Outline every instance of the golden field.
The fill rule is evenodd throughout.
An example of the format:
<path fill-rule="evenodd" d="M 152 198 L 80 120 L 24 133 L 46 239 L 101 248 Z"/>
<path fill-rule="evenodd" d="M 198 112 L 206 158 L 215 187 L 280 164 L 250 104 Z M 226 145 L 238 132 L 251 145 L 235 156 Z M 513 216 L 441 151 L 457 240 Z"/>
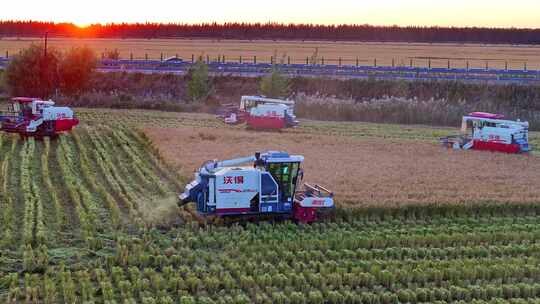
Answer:
<path fill-rule="evenodd" d="M 305 155 L 305 181 L 326 186 L 334 191 L 339 204 L 399 206 L 405 204 L 435 204 L 504 203 L 527 203 L 540 201 L 540 162 L 537 156 L 511 155 L 472 151 L 467 152 L 446 150 L 432 141 L 401 138 L 383 138 L 382 133 L 376 136 L 355 136 L 330 134 L 300 130 L 277 133 L 248 131 L 241 128 L 178 126 L 171 127 L 145 127 L 144 131 L 167 161 L 179 167 L 183 176 L 190 176 L 204 161 L 212 159 L 224 159 L 245 156 L 257 151 L 274 150 L 284 150 L 290 153 Z"/>
<path fill-rule="evenodd" d="M 528 69 L 540 69 L 540 46 L 459 44 L 396 43 L 329 42 L 311 41 L 263 41 L 214 40 L 192 39 L 93 39 L 49 38 L 49 45 L 63 49 L 67 49 L 75 46 L 86 45 L 93 49 L 99 54 L 116 49 L 120 52 L 122 58 L 130 58 L 131 54 L 134 58 L 143 59 L 147 55 L 149 59 L 159 59 L 161 55 L 165 58 L 177 55 L 182 58 L 190 60 L 192 55 L 199 56 L 208 56 L 213 59 L 224 55 L 227 61 L 238 61 L 241 55 L 244 61 L 252 61 L 255 55 L 258 62 L 269 62 L 271 56 L 277 55 L 278 59 L 286 61 L 289 56 L 292 63 L 303 63 L 318 50 L 318 58 L 329 64 L 336 64 L 341 56 L 343 64 L 356 64 L 357 57 L 360 65 L 373 65 L 376 58 L 378 65 L 391 65 L 393 59 L 395 64 L 408 66 L 412 61 L 415 66 L 427 67 L 430 57 L 432 67 L 447 67 L 449 59 L 452 67 L 464 68 L 468 60 L 470 67 L 485 68 L 487 61 L 490 67 L 504 68 L 507 61 L 510 69 L 523 69 L 526 61 Z M 10 54 L 14 54 L 33 43 L 39 43 L 43 41 L 35 38 L 5 38 L 0 38 L 0 56 L 4 56 L 6 51 Z"/>

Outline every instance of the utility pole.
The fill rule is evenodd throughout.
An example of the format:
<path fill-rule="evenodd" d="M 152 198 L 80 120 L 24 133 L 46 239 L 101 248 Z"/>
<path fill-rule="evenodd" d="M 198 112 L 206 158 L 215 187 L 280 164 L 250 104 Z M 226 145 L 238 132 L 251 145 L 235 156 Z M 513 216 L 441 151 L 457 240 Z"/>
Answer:
<path fill-rule="evenodd" d="M 45 78 L 49 77 L 48 76 L 47 69 L 48 64 L 47 63 L 47 53 L 48 35 L 48 31 L 45 31 L 44 44 L 44 55 L 41 66 L 41 80 L 42 92 L 41 96 L 43 99 L 47 98 L 47 92 L 46 94 L 47 89 L 47 85 L 49 82 L 49 80 Z"/>
<path fill-rule="evenodd" d="M 44 49 L 44 56 L 46 59 L 47 55 L 47 51 L 48 37 L 48 31 L 45 32 Z"/>

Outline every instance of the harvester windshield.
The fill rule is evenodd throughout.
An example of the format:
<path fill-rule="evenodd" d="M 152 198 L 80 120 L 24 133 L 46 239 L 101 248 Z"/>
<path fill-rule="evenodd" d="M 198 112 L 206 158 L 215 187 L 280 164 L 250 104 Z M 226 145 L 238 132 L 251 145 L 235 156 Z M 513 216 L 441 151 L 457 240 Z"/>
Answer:
<path fill-rule="evenodd" d="M 285 105 L 293 110 L 295 102 L 290 100 L 285 100 L 279 99 L 269 98 L 258 96 L 242 96 L 240 105 L 240 109 L 246 111 L 261 104 L 281 104 Z"/>
<path fill-rule="evenodd" d="M 281 196 L 282 201 L 290 201 L 294 195 L 296 188 L 297 181 L 298 175 L 300 168 L 300 163 L 296 162 L 292 162 L 288 163 L 268 163 L 266 170 L 271 174 L 278 184 L 282 198 Z"/>

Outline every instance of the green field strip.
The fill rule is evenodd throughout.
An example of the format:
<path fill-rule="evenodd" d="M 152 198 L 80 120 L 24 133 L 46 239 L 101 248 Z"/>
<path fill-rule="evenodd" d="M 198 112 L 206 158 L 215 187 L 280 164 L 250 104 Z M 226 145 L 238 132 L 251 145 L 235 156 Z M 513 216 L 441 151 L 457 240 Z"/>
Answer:
<path fill-rule="evenodd" d="M 69 202 L 72 207 L 80 225 L 81 238 L 86 241 L 89 246 L 91 246 L 95 240 L 98 228 L 97 215 L 86 211 L 96 209 L 87 207 L 92 204 L 89 200 L 93 200 L 91 195 L 81 182 L 82 177 L 79 174 L 78 164 L 75 161 L 72 153 L 66 141 L 61 138 L 57 148 L 57 157 L 64 183 L 70 198 Z"/>
<path fill-rule="evenodd" d="M 77 187 L 77 191 L 79 194 L 81 205 L 84 209 L 85 213 L 92 217 L 91 221 L 95 223 L 102 222 L 96 217 L 101 217 L 100 210 L 97 205 L 96 200 L 88 186 L 88 182 L 83 170 L 81 170 L 81 162 L 79 153 L 77 152 L 71 139 L 71 137 L 60 137 L 60 145 L 71 167 L 71 172 L 75 177 Z"/>
<path fill-rule="evenodd" d="M 91 135 L 86 128 L 81 131 L 83 137 L 87 139 L 85 146 L 85 151 L 92 151 L 91 156 L 95 161 L 99 169 L 99 175 L 106 183 L 111 195 L 116 198 L 119 203 L 119 207 L 124 211 L 121 212 L 130 216 L 136 216 L 136 210 L 133 205 L 130 198 L 126 196 L 124 190 L 115 178 L 115 172 L 111 168 L 107 155 L 102 151 L 100 146 L 94 142 Z"/>
<path fill-rule="evenodd" d="M 124 194 L 129 198 L 132 205 L 136 210 L 137 207 L 136 202 L 139 198 L 137 189 L 134 186 L 131 175 L 129 171 L 126 173 L 125 165 L 122 163 L 126 161 L 118 156 L 116 149 L 114 148 L 114 144 L 110 145 L 103 137 L 107 137 L 106 133 L 95 130 L 90 130 L 89 132 L 94 145 L 100 152 L 102 156 L 114 177 L 118 182 L 121 187 Z"/>
<path fill-rule="evenodd" d="M 26 140 L 21 151 L 21 162 L 20 173 L 21 171 L 20 189 L 23 196 L 24 203 L 23 230 L 23 236 L 22 240 L 24 245 L 32 245 L 39 242 L 34 237 L 37 230 L 37 219 L 39 211 L 37 211 L 39 198 L 36 197 L 33 180 L 32 171 L 32 166 L 31 161 L 35 151 L 35 142 L 33 141 Z"/>
<path fill-rule="evenodd" d="M 50 239 L 56 239 L 59 235 L 66 220 L 62 204 L 60 201 L 58 186 L 53 184 L 51 173 L 56 171 L 51 169 L 51 159 L 55 152 L 51 152 L 51 144 L 50 140 L 47 136 L 43 141 L 40 154 L 41 156 L 41 175 L 42 185 L 41 189 L 42 197 L 47 197 L 44 200 L 44 205 L 47 215 L 47 225 L 48 229 L 52 235 Z"/>
<path fill-rule="evenodd" d="M 47 244 L 50 239 L 54 237 L 54 235 L 48 225 L 48 219 L 51 214 L 47 212 L 51 209 L 49 208 L 45 208 L 44 203 L 49 200 L 48 195 L 42 191 L 44 188 L 42 176 L 42 168 L 41 157 L 43 153 L 43 144 L 41 141 L 37 141 L 33 138 L 29 138 L 28 141 L 31 147 L 32 146 L 30 157 L 30 164 L 31 187 L 33 199 L 35 204 L 34 237 L 34 245 L 37 246 Z"/>
<path fill-rule="evenodd" d="M 97 134 L 93 129 L 86 129 L 88 135 L 93 146 L 93 149 L 97 158 L 104 176 L 106 177 L 111 188 L 114 189 L 115 195 L 122 198 L 125 206 L 132 218 L 136 219 L 140 219 L 137 203 L 138 197 L 134 196 L 134 191 L 128 186 L 123 176 L 115 165 L 113 159 L 101 142 L 98 138 L 101 134 Z"/>
<path fill-rule="evenodd" d="M 110 206 L 111 209 L 118 209 L 121 224 L 125 226 L 130 224 L 129 222 L 129 218 L 137 218 L 137 212 L 133 205 L 131 200 L 124 193 L 123 189 L 114 177 L 114 173 L 109 165 L 107 157 L 94 145 L 91 136 L 86 128 L 82 128 L 74 134 L 74 138 L 80 145 L 79 150 L 89 159 L 90 163 L 94 165 L 96 175 L 96 179 L 100 180 L 101 185 L 101 191 L 107 192 L 102 194 L 106 199 L 105 201 L 108 205 L 111 204 L 111 197 L 115 202 L 116 206 Z M 114 217 L 117 211 L 111 211 L 111 215 Z"/>
<path fill-rule="evenodd" d="M 63 242 L 68 242 L 73 239 L 74 236 L 80 236 L 80 223 L 76 211 L 63 175 L 64 163 L 60 164 L 60 161 L 65 161 L 65 159 L 60 150 L 61 150 L 58 140 L 49 140 L 49 149 L 48 168 L 51 185 L 47 186 L 48 187 L 52 186 L 54 188 L 52 192 L 56 193 L 58 200 L 56 203 L 59 203 L 56 218 L 58 222 Z"/>
<path fill-rule="evenodd" d="M 144 182 L 133 173 L 136 171 L 132 166 L 133 164 L 128 161 L 128 158 L 118 146 L 115 142 L 111 141 L 110 132 L 106 130 L 101 132 L 102 136 L 97 137 L 97 140 L 112 159 L 111 163 L 115 166 L 118 176 L 122 176 L 122 181 L 127 192 L 133 194 L 131 195 L 137 198 L 133 200 L 137 205 L 142 200 L 151 200 L 151 196 L 148 189 L 144 187 Z"/>
<path fill-rule="evenodd" d="M 20 245 L 24 245 L 25 215 L 26 204 L 21 187 L 21 180 L 22 176 L 21 165 L 23 157 L 24 142 L 18 137 L 12 136 L 10 164 L 10 176 L 7 187 L 14 209 L 14 219 L 13 223 L 15 228 L 14 232 L 15 236 L 12 246 Z"/>
<path fill-rule="evenodd" d="M 81 177 L 79 181 L 80 191 L 87 213 L 93 214 L 98 218 L 94 219 L 98 222 L 99 232 L 103 232 L 110 231 L 113 219 L 116 220 L 115 225 L 118 225 L 118 218 L 117 216 L 113 218 L 110 213 L 110 209 L 102 205 L 105 198 L 101 196 L 100 187 L 95 179 L 95 173 L 92 171 L 86 155 L 79 150 L 73 136 L 72 136 L 61 139 L 65 144 L 66 150 L 69 150 L 71 155 L 75 156 L 77 166 L 77 170 Z"/>
<path fill-rule="evenodd" d="M 121 212 L 115 199 L 109 192 L 107 188 L 102 183 L 102 179 L 98 178 L 97 166 L 89 156 L 87 148 L 82 141 L 78 133 L 73 132 L 72 137 L 78 151 L 82 171 L 87 180 L 90 185 L 91 189 L 100 195 L 101 202 L 103 206 L 102 207 L 107 209 L 109 219 L 106 221 L 110 221 L 114 228 L 120 227 L 121 223 Z"/>
<path fill-rule="evenodd" d="M 3 134 L 0 134 L 0 163 L 3 161 L 6 155 L 5 147 L 8 142 L 9 138 L 9 137 Z"/>
<path fill-rule="evenodd" d="M 138 175 L 150 187 L 149 191 L 153 191 L 157 190 L 157 195 L 165 195 L 172 191 L 168 182 L 161 179 L 157 174 L 158 170 L 151 165 L 151 162 L 147 161 L 143 155 L 141 158 L 141 149 L 134 146 L 138 143 L 131 141 L 121 130 L 114 130 L 112 133 L 115 143 L 121 147 L 130 160 Z"/>
<path fill-rule="evenodd" d="M 6 211 L 9 207 L 4 198 L 5 194 L 4 195 L 4 190 L 1 186 L 4 182 L 4 179 L 9 177 L 9 172 L 8 168 L 4 169 L 4 161 L 9 158 L 9 149 L 7 152 L 5 148 L 4 149 L 7 138 L 4 134 L 0 134 L 0 236 L 0 240 L 4 237 L 4 235 L 9 226 L 8 215 L 5 215 Z M 2 242 L 0 241 L 0 248 Z"/>
<path fill-rule="evenodd" d="M 158 196 L 163 196 L 166 192 L 158 177 L 150 170 L 146 167 L 144 162 L 133 152 L 132 148 L 130 148 L 129 143 L 115 135 L 115 131 L 109 130 L 111 137 L 107 137 L 106 143 L 111 147 L 115 147 L 117 151 L 115 154 L 117 158 L 125 161 L 121 164 L 129 163 L 129 168 L 122 166 L 126 171 L 131 171 L 135 183 L 137 188 L 141 189 L 143 194 L 152 194 Z"/>
<path fill-rule="evenodd" d="M 158 150 L 154 147 L 149 139 L 145 135 L 142 131 L 138 130 L 133 132 L 129 132 L 129 137 L 139 143 L 143 147 L 145 148 L 146 153 L 141 153 L 141 157 L 149 160 L 165 179 L 167 179 L 173 188 L 173 190 L 177 192 L 182 190 L 186 182 L 185 177 L 180 176 L 174 172 L 174 169 L 167 165 L 161 158 Z"/>
<path fill-rule="evenodd" d="M 10 185 L 12 180 L 13 173 L 12 159 L 16 157 L 14 154 L 14 148 L 15 138 L 12 138 L 3 145 L 6 147 L 3 152 L 3 160 L 0 167 L 1 177 L 0 190 L 1 209 L 0 207 L 2 233 L 1 235 L 0 248 L 6 248 L 10 246 L 14 240 L 17 229 L 15 222 L 15 201 L 11 191 Z"/>

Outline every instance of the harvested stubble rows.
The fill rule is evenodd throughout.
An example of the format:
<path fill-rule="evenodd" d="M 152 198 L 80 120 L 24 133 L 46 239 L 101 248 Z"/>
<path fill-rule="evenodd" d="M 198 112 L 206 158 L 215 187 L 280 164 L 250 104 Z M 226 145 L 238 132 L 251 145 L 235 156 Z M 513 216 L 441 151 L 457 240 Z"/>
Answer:
<path fill-rule="evenodd" d="M 407 143 L 417 143 L 423 150 L 434 144 L 430 134 L 440 131 L 417 127 L 406 129 L 383 125 L 324 123 L 323 131 L 318 129 L 322 123 L 306 122 L 302 128 L 281 134 L 285 140 L 276 140 L 273 133 L 246 134 L 240 127 L 231 131 L 199 128 L 201 123 L 221 127 L 211 116 L 137 111 L 79 110 L 82 125 L 75 132 L 56 141 L 23 141 L 13 136 L 0 135 L 0 303 L 210 303 L 421 303 L 437 301 L 441 303 L 540 303 L 540 206 L 535 204 L 506 205 L 418 206 L 394 209 L 383 206 L 372 208 L 339 209 L 333 221 L 303 226 L 287 222 L 276 224 L 265 223 L 227 226 L 198 226 L 184 213 L 177 227 L 169 225 L 177 216 L 173 195 L 178 189 L 177 179 L 156 153 L 158 147 L 166 158 L 171 152 L 196 157 L 194 144 L 200 154 L 219 152 L 219 157 L 236 152 L 219 143 L 218 135 L 231 145 L 262 144 L 254 137 L 269 136 L 269 143 L 287 149 L 292 141 L 316 144 L 341 156 L 349 152 L 368 152 L 385 155 L 395 146 L 407 151 Z M 141 133 L 132 130 L 137 126 L 150 126 L 146 133 L 170 132 L 171 139 L 187 140 L 174 152 L 163 138 L 152 146 Z M 307 155 L 307 177 L 317 179 L 317 163 L 308 164 L 314 155 Z M 429 158 L 440 149 L 413 151 Z M 369 163 L 365 156 L 351 153 L 348 162 L 357 157 Z M 492 161 L 500 161 L 499 156 L 485 154 Z M 452 152 L 442 150 L 445 157 L 454 157 Z M 170 227 L 151 228 L 152 223 Z M 513 163 L 520 163 L 519 159 L 508 158 Z M 335 145 L 348 145 L 345 150 Z M 336 134 L 347 129 L 346 135 Z M 390 135 L 385 142 L 380 137 Z M 340 163 L 328 162 L 335 167 Z"/>
<path fill-rule="evenodd" d="M 175 193 L 178 187 L 173 175 L 157 158 L 147 151 L 144 136 L 126 129 L 83 126 L 70 135 L 62 136 L 57 140 L 31 138 L 24 140 L 16 136 L 0 134 L 0 220 L 0 247 L 7 252 L 23 247 L 27 250 L 67 243 L 72 244 L 85 243 L 91 247 L 99 247 L 116 229 L 130 229 L 134 227 L 143 227 L 169 220 L 171 211 L 175 217 Z"/>

